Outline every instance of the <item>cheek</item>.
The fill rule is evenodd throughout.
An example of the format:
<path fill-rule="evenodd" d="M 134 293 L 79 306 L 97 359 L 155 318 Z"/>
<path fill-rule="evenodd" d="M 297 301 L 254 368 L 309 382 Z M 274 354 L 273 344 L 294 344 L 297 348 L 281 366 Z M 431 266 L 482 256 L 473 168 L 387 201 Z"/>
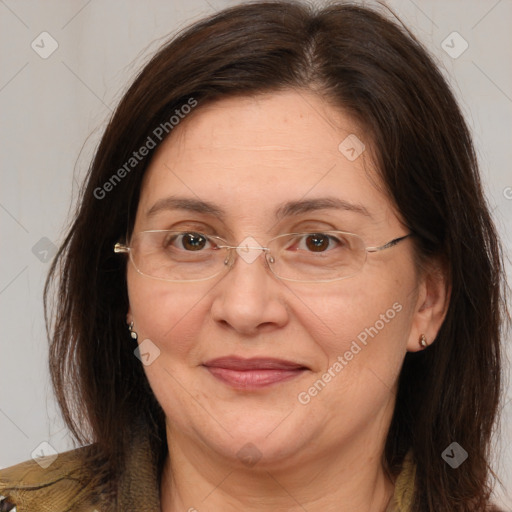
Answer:
<path fill-rule="evenodd" d="M 202 324 L 201 313 L 201 301 L 204 297 L 190 284 L 169 283 L 150 280 L 138 274 L 128 272 L 128 291 L 131 314 L 140 340 L 148 338 L 157 345 L 164 354 L 171 353 L 175 356 L 185 356 L 192 348 Z"/>
<path fill-rule="evenodd" d="M 404 298 L 401 293 L 390 290 L 378 290 L 370 288 L 371 292 L 367 293 L 361 291 L 362 286 L 356 290 L 348 287 L 331 294 L 326 294 L 316 302 L 315 306 L 311 305 L 311 309 L 317 312 L 317 330 L 324 339 L 324 343 L 330 350 L 344 348 L 352 341 L 357 339 L 363 343 L 367 337 L 371 338 L 389 333 L 400 331 L 399 326 L 403 327 L 410 316 L 402 314 L 404 310 Z"/>
<path fill-rule="evenodd" d="M 365 283 L 363 279 L 346 283 L 317 301 L 316 310 L 319 313 L 309 327 L 310 332 L 323 353 L 324 359 L 321 370 L 336 374 L 337 388 L 347 389 L 356 387 L 367 389 L 366 384 L 369 379 L 380 381 L 390 388 L 394 385 L 404 358 L 412 319 L 410 303 L 411 297 L 404 291 L 406 288 L 403 282 L 384 282 L 378 287 L 373 283 Z M 315 307 L 310 303 L 311 309 Z"/>

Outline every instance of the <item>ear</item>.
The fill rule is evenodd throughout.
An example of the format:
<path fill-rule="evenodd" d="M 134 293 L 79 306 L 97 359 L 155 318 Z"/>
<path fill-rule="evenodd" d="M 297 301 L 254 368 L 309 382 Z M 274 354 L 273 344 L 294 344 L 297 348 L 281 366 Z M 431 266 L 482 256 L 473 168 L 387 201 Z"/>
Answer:
<path fill-rule="evenodd" d="M 448 276 L 447 265 L 443 264 L 439 259 L 428 263 L 426 267 L 422 270 L 419 278 L 418 293 L 409 339 L 407 345 L 407 350 L 411 352 L 415 352 L 423 349 L 420 343 L 420 338 L 423 334 L 428 345 L 433 343 L 445 318 L 449 304 L 451 288 Z"/>
<path fill-rule="evenodd" d="M 129 307 L 128 310 L 126 317 L 126 322 L 128 326 L 133 320 L 132 314 L 131 311 L 131 307 Z"/>

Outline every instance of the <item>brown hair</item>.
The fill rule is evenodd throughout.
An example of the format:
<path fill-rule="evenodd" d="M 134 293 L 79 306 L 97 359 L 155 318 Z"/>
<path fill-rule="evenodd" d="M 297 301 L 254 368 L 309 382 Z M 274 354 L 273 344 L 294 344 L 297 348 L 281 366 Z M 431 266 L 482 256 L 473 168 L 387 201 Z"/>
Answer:
<path fill-rule="evenodd" d="M 113 245 L 131 231 L 143 176 L 155 148 L 128 169 L 125 165 L 161 125 L 192 98 L 199 106 L 223 97 L 258 94 L 292 88 L 312 90 L 356 118 L 371 138 L 378 166 L 388 193 L 415 236 L 417 254 L 426 261 L 434 255 L 446 260 L 452 293 L 448 313 L 435 342 L 427 350 L 406 355 L 399 381 L 398 396 L 384 455 L 385 466 L 396 475 L 406 453 L 411 450 L 418 466 L 413 511 L 481 511 L 490 497 L 489 447 L 500 398 L 500 327 L 504 313 L 504 275 L 498 238 L 485 201 L 469 131 L 449 87 L 422 45 L 404 27 L 375 10 L 353 5 L 331 5 L 318 9 L 297 2 L 248 3 L 227 9 L 185 29 L 159 50 L 133 82 L 110 120 L 94 158 L 72 226 L 52 266 L 45 291 L 45 308 L 51 341 L 51 376 L 65 420 L 79 443 L 94 442 L 110 471 L 108 479 L 115 484 L 129 441 L 129 425 L 139 421 L 150 434 L 159 468 L 167 452 L 163 413 L 150 388 L 139 360 L 133 355 L 126 324 L 128 306 L 125 259 L 114 256 Z M 442 451 L 455 440 L 470 454 L 459 470 L 452 470 L 441 457 Z M 112 181 L 112 175 L 125 166 L 121 179 Z M 50 306 L 50 291 L 56 292 L 56 301 Z M 108 194 L 99 193 L 109 181 Z"/>

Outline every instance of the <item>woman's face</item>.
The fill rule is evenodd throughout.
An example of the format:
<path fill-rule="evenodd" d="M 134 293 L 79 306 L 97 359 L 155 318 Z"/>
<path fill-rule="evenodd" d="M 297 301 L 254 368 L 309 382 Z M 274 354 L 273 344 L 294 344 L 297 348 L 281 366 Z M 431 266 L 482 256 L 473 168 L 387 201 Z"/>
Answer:
<path fill-rule="evenodd" d="M 348 279 L 324 283 L 302 283 L 279 280 L 267 268 L 263 254 L 253 260 L 237 257 L 229 273 L 201 282 L 178 283 L 155 280 L 138 273 L 131 263 L 127 268 L 130 308 L 128 315 L 140 342 L 149 339 L 143 351 L 150 353 L 144 368 L 152 388 L 167 417 L 168 434 L 206 453 L 235 464 L 258 462 L 263 467 L 283 467 L 341 453 L 360 453 L 361 448 L 380 454 L 393 409 L 397 379 L 406 351 L 418 349 L 417 341 L 423 330 L 424 284 L 414 265 L 412 241 L 408 238 L 392 248 L 369 254 L 363 270 Z M 366 246 L 379 246 L 408 233 L 379 184 L 369 154 L 370 142 L 356 124 L 312 93 L 288 91 L 250 98 L 230 98 L 202 107 L 181 122 L 153 157 L 142 186 L 134 232 L 159 229 L 190 230 L 219 236 L 238 246 L 249 236 L 262 245 L 278 234 L 302 231 L 340 230 L 360 234 Z M 209 368 L 204 363 L 222 357 L 280 359 L 304 368 L 283 373 L 288 378 L 265 385 L 244 386 L 221 378 L 243 379 L 243 373 Z M 154 205 L 169 197 L 191 200 L 177 208 L 170 204 L 148 215 Z M 212 203 L 223 215 L 191 208 L 199 202 Z M 313 202 L 327 197 L 344 201 L 335 208 Z M 353 134 L 367 147 L 357 158 L 362 147 Z M 282 209 L 288 202 L 296 207 Z"/>

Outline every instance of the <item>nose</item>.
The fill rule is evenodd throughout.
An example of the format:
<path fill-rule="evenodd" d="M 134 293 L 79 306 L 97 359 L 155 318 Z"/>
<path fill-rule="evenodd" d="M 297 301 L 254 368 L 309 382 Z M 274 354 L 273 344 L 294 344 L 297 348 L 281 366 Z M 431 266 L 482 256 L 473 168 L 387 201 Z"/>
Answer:
<path fill-rule="evenodd" d="M 264 331 L 269 331 L 283 326 L 288 322 L 289 316 L 285 301 L 285 295 L 286 287 L 272 274 L 265 261 L 266 250 L 256 243 L 252 244 L 247 243 L 232 249 L 230 270 L 214 288 L 215 297 L 212 304 L 211 311 L 213 319 L 224 327 L 245 335 L 255 335 Z"/>

